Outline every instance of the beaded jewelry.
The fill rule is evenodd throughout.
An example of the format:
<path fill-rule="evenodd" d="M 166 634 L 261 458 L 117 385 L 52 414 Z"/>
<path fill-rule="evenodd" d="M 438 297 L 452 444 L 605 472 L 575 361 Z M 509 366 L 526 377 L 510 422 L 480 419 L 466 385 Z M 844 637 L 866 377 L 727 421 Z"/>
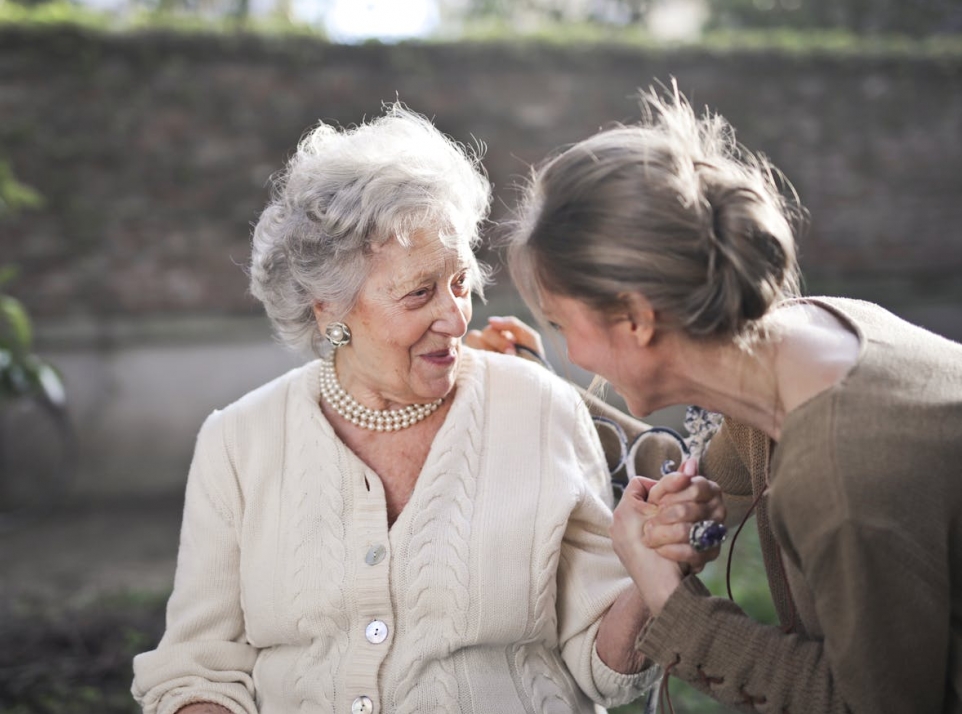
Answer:
<path fill-rule="evenodd" d="M 690 436 L 688 441 L 689 451 L 689 456 L 699 459 L 712 436 L 721 426 L 723 419 L 723 415 L 716 412 L 711 412 L 699 406 L 689 406 L 686 410 L 684 425 Z"/>
<path fill-rule="evenodd" d="M 334 355 L 321 359 L 320 389 L 322 397 L 335 412 L 353 424 L 372 431 L 385 432 L 396 431 L 413 425 L 421 421 L 438 409 L 443 401 L 443 397 L 426 404 L 412 404 L 400 409 L 378 410 L 368 408 L 360 404 L 342 388 L 338 380 L 334 364 Z"/>

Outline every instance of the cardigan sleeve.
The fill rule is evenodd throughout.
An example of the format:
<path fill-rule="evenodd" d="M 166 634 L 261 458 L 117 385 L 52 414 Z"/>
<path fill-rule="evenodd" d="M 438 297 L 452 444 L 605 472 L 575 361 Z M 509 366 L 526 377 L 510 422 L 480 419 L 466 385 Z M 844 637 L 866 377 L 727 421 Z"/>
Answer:
<path fill-rule="evenodd" d="M 824 640 L 809 639 L 752 621 L 735 603 L 711 595 L 693 575 L 684 581 L 638 640 L 642 652 L 718 700 L 751 711 L 797 713 L 812 712 L 941 711 L 945 685 L 945 654 L 949 648 L 949 602 L 945 574 L 937 573 L 898 531 L 846 524 L 807 543 L 805 575 L 815 593 Z"/>
<path fill-rule="evenodd" d="M 661 613 L 651 621 L 638 640 L 638 650 L 667 668 L 670 672 L 721 702 L 749 712 L 774 712 L 789 714 L 812 712 L 836 713 L 848 711 L 834 682 L 821 642 L 782 632 L 780 628 L 755 622 L 734 603 L 725 598 L 713 597 L 696 576 L 688 576 L 667 601 Z"/>
<path fill-rule="evenodd" d="M 562 542 L 558 570 L 558 633 L 562 656 L 580 688 L 594 701 L 606 707 L 623 705 L 644 695 L 661 676 L 660 667 L 648 667 L 637 674 L 622 674 L 608 668 L 596 653 L 595 643 L 602 618 L 612 604 L 623 591 L 635 587 L 614 552 L 609 533 L 611 521 L 610 488 L 603 454 L 587 410 L 580 408 L 573 437 L 581 487 L 578 502 L 569 519 Z"/>
<path fill-rule="evenodd" d="M 246 640 L 243 613 L 240 599 L 239 548 L 236 518 L 240 511 L 240 496 L 235 474 L 226 449 L 222 414 L 214 412 L 206 421 L 200 432 L 188 478 L 174 587 L 167 609 L 167 629 L 157 649 L 135 656 L 132 693 L 146 714 L 172 714 L 189 703 L 210 702 L 222 705 L 235 714 L 257 714 L 252 673 L 257 652 Z"/>

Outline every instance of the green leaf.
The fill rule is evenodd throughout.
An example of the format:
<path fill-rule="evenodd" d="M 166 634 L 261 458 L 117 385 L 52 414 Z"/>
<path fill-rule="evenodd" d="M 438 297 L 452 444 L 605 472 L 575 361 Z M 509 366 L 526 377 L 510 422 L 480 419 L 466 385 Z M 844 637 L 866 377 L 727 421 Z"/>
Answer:
<path fill-rule="evenodd" d="M 12 351 L 28 352 L 32 343 L 32 330 L 30 320 L 22 304 L 15 298 L 5 295 L 0 295 L 0 320 L 6 323 L 7 329 L 0 325 L 0 332 L 8 332 L 14 338 L 11 347 Z"/>
<path fill-rule="evenodd" d="M 8 162 L 0 160 L 0 218 L 15 215 L 23 209 L 37 208 L 43 204 L 43 198 L 37 191 L 30 187 L 17 181 Z"/>

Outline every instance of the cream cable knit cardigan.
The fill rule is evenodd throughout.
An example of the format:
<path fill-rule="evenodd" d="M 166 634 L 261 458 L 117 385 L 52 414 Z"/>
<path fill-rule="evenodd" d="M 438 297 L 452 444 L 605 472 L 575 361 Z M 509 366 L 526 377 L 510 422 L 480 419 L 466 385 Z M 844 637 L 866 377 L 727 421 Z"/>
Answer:
<path fill-rule="evenodd" d="M 388 531 L 384 493 L 379 477 L 340 441 L 318 407 L 319 362 L 293 370 L 209 417 L 200 431 L 189 476 L 174 590 L 168 605 L 167 630 L 157 649 L 135 657 L 133 693 L 147 714 L 170 714 L 192 701 L 214 701 L 237 713 L 350 712 L 358 697 L 369 697 L 374 712 L 429 712 L 487 714 L 595 711 L 589 699 L 609 707 L 641 696 L 661 673 L 656 667 L 630 677 L 608 669 L 594 650 L 601 615 L 630 583 L 609 542 L 609 490 L 602 452 L 586 409 L 573 388 L 541 368 L 519 359 L 464 349 L 457 391 L 407 506 Z M 375 619 L 388 629 L 386 640 L 374 645 L 365 633 Z"/>

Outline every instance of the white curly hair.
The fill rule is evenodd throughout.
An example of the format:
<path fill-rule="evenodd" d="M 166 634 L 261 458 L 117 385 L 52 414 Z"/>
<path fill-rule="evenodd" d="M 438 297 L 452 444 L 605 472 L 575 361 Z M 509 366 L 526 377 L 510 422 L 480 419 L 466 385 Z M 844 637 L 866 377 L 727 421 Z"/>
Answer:
<path fill-rule="evenodd" d="M 443 244 L 469 257 L 469 277 L 472 290 L 482 298 L 488 268 L 478 262 L 473 252 L 480 240 L 479 229 L 488 214 L 492 190 L 481 165 L 483 145 L 464 146 L 441 133 L 429 120 L 396 102 L 385 106 L 384 115 L 346 130 L 321 123 L 303 137 L 285 170 L 273 177 L 272 197 L 254 228 L 250 271 L 250 292 L 262 302 L 280 340 L 296 350 L 319 349 L 319 336 L 313 312 L 314 303 L 320 303 L 342 315 L 350 311 L 367 277 L 372 249 L 393 239 L 406 246 L 412 233 L 425 228 L 436 231 Z"/>

